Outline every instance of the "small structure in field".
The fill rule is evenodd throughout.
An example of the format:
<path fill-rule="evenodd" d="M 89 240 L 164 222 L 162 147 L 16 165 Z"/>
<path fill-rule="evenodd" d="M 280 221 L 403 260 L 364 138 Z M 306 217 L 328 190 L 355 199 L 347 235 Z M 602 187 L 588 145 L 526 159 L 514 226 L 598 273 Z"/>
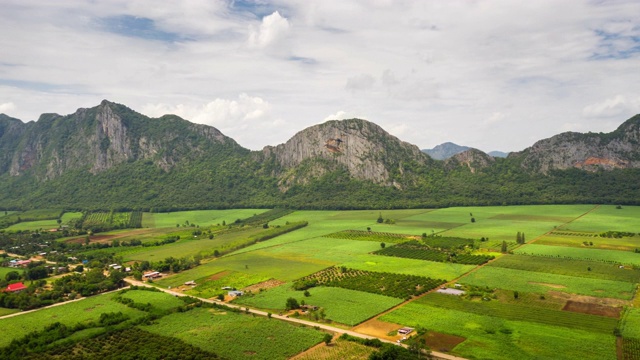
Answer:
<path fill-rule="evenodd" d="M 311 311 L 315 311 L 319 309 L 319 307 L 318 306 L 310 305 L 302 305 L 301 304 L 300 309 Z"/>
<path fill-rule="evenodd" d="M 153 279 L 157 278 L 162 277 L 162 274 L 156 271 L 152 272 L 146 273 L 142 276 L 145 278 L 149 279 Z"/>
<path fill-rule="evenodd" d="M 224 290 L 235 290 L 231 287 L 229 286 L 225 286 L 220 289 Z"/>
<path fill-rule="evenodd" d="M 437 292 L 440 293 L 448 295 L 452 295 L 459 296 L 464 295 L 466 292 L 462 290 L 455 289 L 449 288 L 440 288 L 442 289 L 438 289 Z"/>
<path fill-rule="evenodd" d="M 233 290 L 228 292 L 228 296 L 232 297 L 236 297 L 244 295 L 244 292 L 242 291 Z"/>
<path fill-rule="evenodd" d="M 406 327 L 404 327 L 398 330 L 397 329 L 397 333 L 402 335 L 406 335 L 414 331 L 414 328 Z"/>
<path fill-rule="evenodd" d="M 196 284 L 194 280 L 190 280 L 192 281 L 188 281 L 184 283 L 184 285 L 191 286 L 195 286 Z"/>

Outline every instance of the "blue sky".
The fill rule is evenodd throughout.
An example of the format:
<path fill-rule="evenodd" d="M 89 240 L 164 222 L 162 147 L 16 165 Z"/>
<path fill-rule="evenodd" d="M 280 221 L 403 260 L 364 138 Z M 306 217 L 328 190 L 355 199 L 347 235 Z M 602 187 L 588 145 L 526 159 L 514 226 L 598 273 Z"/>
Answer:
<path fill-rule="evenodd" d="M 519 1 L 505 0 L 330 0 L 320 1 L 202 0 L 180 1 L 126 0 L 62 0 L 50 1 L 10 0 L 0 3 L 0 112 L 27 121 L 36 120 L 41 113 L 69 114 L 81 107 L 93 107 L 106 98 L 153 117 L 172 112 L 189 120 L 214 126 L 250 150 L 285 142 L 298 131 L 326 120 L 359 117 L 375 122 L 399 138 L 427 149 L 447 141 L 485 150 L 518 151 L 538 140 L 566 131 L 610 132 L 640 109 L 640 2 L 633 0 L 591 1 L 562 0 Z"/>

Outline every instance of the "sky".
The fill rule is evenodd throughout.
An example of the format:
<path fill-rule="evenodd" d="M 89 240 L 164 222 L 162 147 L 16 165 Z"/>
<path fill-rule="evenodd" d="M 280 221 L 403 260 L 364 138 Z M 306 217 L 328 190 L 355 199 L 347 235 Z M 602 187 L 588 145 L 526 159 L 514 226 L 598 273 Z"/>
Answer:
<path fill-rule="evenodd" d="M 212 125 L 247 148 L 255 150 L 282 143 L 304 128 L 333 119 L 360 118 L 372 121 L 400 139 L 426 149 L 448 141 L 484 150 L 519 151 L 542 139 L 567 131 L 609 132 L 640 111 L 640 0 L 535 0 L 304 0 L 196 0 L 174 1 L 140 0 L 0 0 L 0 112 L 25 121 L 37 120 L 41 113 L 71 114 L 79 108 L 95 107 L 105 98 L 152 117 L 173 113 L 193 122 Z"/>

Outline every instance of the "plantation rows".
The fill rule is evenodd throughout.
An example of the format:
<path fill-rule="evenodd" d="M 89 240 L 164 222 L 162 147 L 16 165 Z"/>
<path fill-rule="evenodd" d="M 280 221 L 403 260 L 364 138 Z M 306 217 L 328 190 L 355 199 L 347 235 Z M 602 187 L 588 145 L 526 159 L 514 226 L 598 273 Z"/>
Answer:
<path fill-rule="evenodd" d="M 493 256 L 483 255 L 472 255 L 463 253 L 459 254 L 454 252 L 450 253 L 431 249 L 426 246 L 420 244 L 416 241 L 412 241 L 400 244 L 391 247 L 388 247 L 374 252 L 374 254 L 388 256 L 440 262 L 449 262 L 473 265 L 478 265 L 483 264 L 494 258 Z"/>
<path fill-rule="evenodd" d="M 445 280 L 428 278 L 420 276 L 391 273 L 373 272 L 351 269 L 332 267 L 300 279 L 296 283 L 303 283 L 314 286 L 321 285 L 348 289 L 389 296 L 404 299 L 419 295 L 435 288 L 445 283 Z"/>
<path fill-rule="evenodd" d="M 554 231 L 550 233 L 553 235 L 570 236 L 593 237 L 597 237 L 597 235 L 595 234 L 580 232 L 574 232 L 558 231 Z"/>
<path fill-rule="evenodd" d="M 413 237 L 405 234 L 399 234 L 383 232 L 360 231 L 356 230 L 346 230 L 324 236 L 325 237 L 350 240 L 369 241 L 396 243 L 403 242 Z"/>
<path fill-rule="evenodd" d="M 138 228 L 142 227 L 142 212 L 138 211 L 132 212 L 115 212 L 94 212 L 86 215 L 82 223 L 83 228 L 88 229 L 93 229 L 104 230 L 114 228 Z"/>
<path fill-rule="evenodd" d="M 623 338 L 622 343 L 623 360 L 636 360 L 640 359 L 640 340 L 632 338 Z"/>
<path fill-rule="evenodd" d="M 592 315 L 574 312 L 535 307 L 531 307 L 518 304 L 508 304 L 495 301 L 487 302 L 476 302 L 465 300 L 455 296 L 440 294 L 430 294 L 419 301 L 432 306 L 477 314 L 502 318 L 510 320 L 535 322 L 550 325 L 561 326 L 588 331 L 596 331 L 605 334 L 612 334 L 618 323 L 617 319 L 608 317 Z"/>
<path fill-rule="evenodd" d="M 448 249 L 462 249 L 466 247 L 474 245 L 474 240 L 465 238 L 453 237 L 431 236 L 423 239 L 424 244 L 428 246 L 433 248 Z"/>

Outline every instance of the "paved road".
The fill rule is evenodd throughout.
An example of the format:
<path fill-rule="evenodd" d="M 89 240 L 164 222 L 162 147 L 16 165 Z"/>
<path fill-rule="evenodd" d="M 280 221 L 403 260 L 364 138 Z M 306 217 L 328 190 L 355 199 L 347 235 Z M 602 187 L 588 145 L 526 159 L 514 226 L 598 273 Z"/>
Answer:
<path fill-rule="evenodd" d="M 340 334 L 345 333 L 352 336 L 365 339 L 375 339 L 376 337 L 359 333 L 354 331 L 339 328 L 324 324 L 317 323 L 296 318 L 289 317 L 276 314 L 271 314 L 272 318 L 318 328 Z M 159 287 L 153 286 L 143 282 L 127 278 L 125 281 L 132 285 L 150 287 L 154 287 L 166 293 L 176 296 L 192 296 Z M 195 297 L 203 302 L 219 304 L 246 311 L 247 308 L 235 304 L 227 303 L 217 300 Z M 467 360 L 467 359 L 443 353 L 432 351 L 432 356 L 437 359 L 450 360 Z M 252 309 L 248 309 L 248 312 L 254 314 L 267 317 L 268 313 L 260 310 Z M 396 344 L 395 342 L 386 339 L 378 338 L 379 340 L 387 343 Z"/>

